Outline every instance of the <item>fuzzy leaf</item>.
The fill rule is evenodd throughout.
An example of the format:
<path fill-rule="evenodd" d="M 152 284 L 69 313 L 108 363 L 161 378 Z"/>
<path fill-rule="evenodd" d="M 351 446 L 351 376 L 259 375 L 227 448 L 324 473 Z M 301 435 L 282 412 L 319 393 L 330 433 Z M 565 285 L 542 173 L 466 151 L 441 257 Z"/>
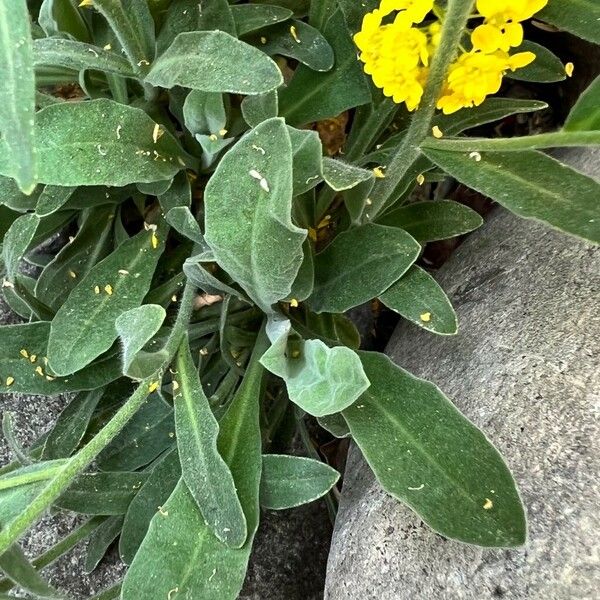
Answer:
<path fill-rule="evenodd" d="M 526 40 L 518 48 L 518 52 L 532 52 L 536 55 L 536 59 L 532 63 L 513 72 L 509 71 L 506 76 L 515 80 L 544 83 L 551 83 L 566 80 L 565 67 L 558 57 L 545 47 L 530 41 Z"/>
<path fill-rule="evenodd" d="M 3 173 L 14 177 L 23 193 L 29 194 L 34 190 L 37 180 L 34 118 L 35 114 L 35 92 L 32 45 L 29 14 L 26 0 L 3 0 L 0 4 L 0 81 L 0 133 L 7 166 Z"/>
<path fill-rule="evenodd" d="M 20 262 L 33 240 L 40 221 L 39 217 L 34 214 L 28 213 L 17 218 L 10 227 L 4 237 L 2 247 L 2 256 L 6 270 L 7 277 L 9 281 L 14 281 L 18 271 Z"/>
<path fill-rule="evenodd" d="M 49 395 L 94 389 L 105 385 L 116 379 L 121 375 L 120 361 L 117 355 L 110 355 L 92 364 L 73 375 L 66 377 L 55 377 L 48 369 L 44 362 L 51 327 L 49 321 L 38 322 L 0 327 L 2 339 L 0 346 L 0 391 L 7 392 Z M 21 354 L 21 350 L 26 350 L 28 359 Z M 15 380 L 9 385 L 5 385 L 10 378 Z"/>
<path fill-rule="evenodd" d="M 134 73 L 129 62 L 121 55 L 109 50 L 105 50 L 99 47 L 84 43 L 67 39 L 53 38 L 43 38 L 33 41 L 34 65 L 58 66 L 77 71 L 93 69 L 128 77 L 135 77 Z"/>
<path fill-rule="evenodd" d="M 313 501 L 325 495 L 336 483 L 340 476 L 337 471 L 320 461 L 304 457 L 283 455 L 268 454 L 263 456 L 263 468 L 261 481 L 260 500 L 261 506 L 268 509 L 279 510 L 296 507 Z"/>
<path fill-rule="evenodd" d="M 280 94 L 280 114 L 285 117 L 287 122 L 292 125 L 300 125 L 336 116 L 350 108 L 367 103 L 372 99 L 364 73 L 356 57 L 356 48 L 351 39 L 341 12 L 337 11 L 329 20 L 322 33 L 333 49 L 335 57 L 335 65 L 329 72 L 318 73 L 303 65 L 296 70 L 293 78 L 289 84 Z"/>
<path fill-rule="evenodd" d="M 408 505 L 431 527 L 443 536 L 477 545 L 511 547 L 524 544 L 526 532 L 525 515 L 513 478 L 499 453 L 479 430 L 462 415 L 435 385 L 412 375 L 393 364 L 386 356 L 376 353 L 361 352 L 361 358 L 371 383 L 369 390 L 352 406 L 343 412 L 353 437 L 385 490 Z"/>
<path fill-rule="evenodd" d="M 117 515 L 105 519 L 92 533 L 88 541 L 84 568 L 84 572 L 88 574 L 93 571 L 104 557 L 108 549 L 120 533 L 123 523 L 123 516 Z"/>
<path fill-rule="evenodd" d="M 420 243 L 446 239 L 467 233 L 483 225 L 483 220 L 478 213 L 466 206 L 456 202 L 444 200 L 445 201 L 432 201 L 418 202 L 398 208 L 382 216 L 377 221 L 383 225 L 402 228 Z"/>
<path fill-rule="evenodd" d="M 143 231 L 123 243 L 111 254 L 91 269 L 67 298 L 53 319 L 48 347 L 49 366 L 58 375 L 68 375 L 82 368 L 111 347 L 118 336 L 114 321 L 124 312 L 139 306 L 149 289 L 156 265 L 164 249 L 166 229 L 162 226 L 155 235 L 153 231 Z M 152 240 L 158 238 L 158 246 L 154 249 Z"/>
<path fill-rule="evenodd" d="M 293 14 L 291 10 L 278 6 L 266 4 L 262 5 L 256 4 L 238 4 L 230 7 L 235 23 L 238 35 L 241 36 L 277 23 L 288 20 Z"/>
<path fill-rule="evenodd" d="M 206 240 L 220 266 L 245 289 L 255 302 L 265 310 L 288 295 L 303 259 L 302 245 L 307 232 L 293 225 L 291 219 L 292 191 L 292 148 L 287 128 L 282 119 L 275 118 L 264 122 L 243 137 L 222 159 L 205 189 L 205 202 Z M 224 203 L 222 198 L 231 198 L 230 202 Z"/>
<path fill-rule="evenodd" d="M 207 92 L 227 92 L 241 94 L 261 94 L 274 89 L 283 83 L 283 78 L 275 62 L 259 50 L 221 31 L 198 31 L 179 34 L 170 47 L 157 59 L 146 79 L 148 83 L 167 88 L 171 88 L 177 85 Z"/>
<path fill-rule="evenodd" d="M 379 296 L 405 273 L 418 257 L 421 247 L 409 234 L 402 230 L 374 224 L 369 224 L 342 232 L 326 249 L 315 257 L 315 288 L 308 302 L 314 312 L 343 312 Z"/>
<path fill-rule="evenodd" d="M 153 138 L 156 124 L 143 110 L 104 99 L 82 102 L 66 102 L 49 106 L 36 114 L 36 128 L 39 180 L 44 183 L 62 186 L 96 185 L 121 186 L 137 182 L 149 183 L 171 178 L 184 167 L 187 156 L 173 136 L 166 130 L 155 144 Z M 8 166 L 4 157 L 0 156 L 0 173 L 6 173 Z"/>
<path fill-rule="evenodd" d="M 322 165 L 323 171 L 323 178 L 328 185 L 335 191 L 342 191 L 350 189 L 363 182 L 374 180 L 373 172 L 342 161 L 324 157 Z"/>
<path fill-rule="evenodd" d="M 164 307 L 153 304 L 146 304 L 126 311 L 117 317 L 115 326 L 122 343 L 123 353 L 122 359 L 123 363 L 123 374 L 133 378 L 142 379 L 151 375 L 168 358 L 166 353 L 156 352 L 150 352 L 143 349 L 159 330 L 166 316 Z"/>
<path fill-rule="evenodd" d="M 600 6 L 596 0 L 573 0 L 557 2 L 555 0 L 548 3 L 544 9 L 535 15 L 535 19 L 540 19 L 594 43 L 600 44 L 600 28 L 597 26 L 600 21 Z"/>
<path fill-rule="evenodd" d="M 540 220 L 560 230 L 600 244 L 600 220 L 598 216 L 598 198 L 600 194 L 600 183 L 538 151 L 508 152 L 490 152 L 480 153 L 481 161 L 476 161 L 464 152 L 435 149 L 423 149 L 425 155 L 462 183 L 490 197 L 520 216 Z"/>
<path fill-rule="evenodd" d="M 413 265 L 403 277 L 378 297 L 383 304 L 419 326 L 432 332 L 444 335 L 451 335 L 456 333 L 458 328 L 457 317 L 451 304 L 443 290 L 432 276 L 418 266 Z"/>
<path fill-rule="evenodd" d="M 320 339 L 288 341 L 287 335 L 282 335 L 262 357 L 261 362 L 269 371 L 284 379 L 291 400 L 311 415 L 318 417 L 338 412 L 352 404 L 368 387 L 369 383 L 357 354 L 352 350 L 343 346 L 329 347 Z"/>
<path fill-rule="evenodd" d="M 246 520 L 236 490 L 232 475 L 227 465 L 217 450 L 217 439 L 219 427 L 204 393 L 186 340 L 181 344 L 176 361 L 178 390 L 174 394 L 175 419 L 178 449 L 182 468 L 182 475 L 188 489 L 194 498 L 206 523 L 217 538 L 228 545 L 239 548 L 243 545 L 247 535 Z"/>

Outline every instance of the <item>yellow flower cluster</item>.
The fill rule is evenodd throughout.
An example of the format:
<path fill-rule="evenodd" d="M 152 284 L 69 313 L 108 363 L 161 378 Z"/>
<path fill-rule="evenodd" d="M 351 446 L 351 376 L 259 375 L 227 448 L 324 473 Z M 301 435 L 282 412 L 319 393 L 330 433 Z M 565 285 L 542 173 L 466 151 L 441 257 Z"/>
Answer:
<path fill-rule="evenodd" d="M 434 8 L 434 0 L 382 0 L 378 9 L 365 15 L 361 30 L 354 37 L 365 72 L 372 77 L 374 84 L 397 103 L 405 102 L 408 110 L 413 111 L 419 106 L 427 77 L 429 61 L 439 45 L 442 27 L 438 20 L 418 27 Z M 477 14 L 484 21 L 471 32 L 472 49 L 464 52 L 451 64 L 437 107 L 448 115 L 462 108 L 480 105 L 488 95 L 499 91 L 504 74 L 530 64 L 536 57 L 531 51 L 509 55 L 510 48 L 519 46 L 523 40 L 523 29 L 521 22 L 530 18 L 547 4 L 548 0 L 476 0 Z"/>

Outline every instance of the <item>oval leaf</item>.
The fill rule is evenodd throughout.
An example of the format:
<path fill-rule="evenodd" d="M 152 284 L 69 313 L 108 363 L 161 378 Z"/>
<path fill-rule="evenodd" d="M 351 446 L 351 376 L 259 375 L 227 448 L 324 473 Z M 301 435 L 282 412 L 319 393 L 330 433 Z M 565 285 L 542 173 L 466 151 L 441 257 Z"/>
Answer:
<path fill-rule="evenodd" d="M 296 507 L 313 501 L 325 495 L 337 482 L 340 476 L 337 471 L 320 461 L 304 457 L 283 455 L 268 454 L 263 456 L 260 501 L 263 508 L 278 510 Z"/>
<path fill-rule="evenodd" d="M 221 31 L 197 31 L 179 34 L 169 48 L 156 61 L 146 79 L 151 84 L 171 89 L 175 85 L 208 92 L 225 92 L 252 95 L 264 93 L 279 87 L 283 82 L 282 75 L 275 62 L 259 50 Z"/>
<path fill-rule="evenodd" d="M 417 202 L 394 210 L 379 218 L 378 222 L 385 225 L 402 228 L 420 243 L 441 240 L 464 234 L 476 229 L 484 223 L 480 215 L 470 208 L 457 202 L 443 200 L 445 201 L 433 201 Z"/>
<path fill-rule="evenodd" d="M 361 358 L 372 385 L 361 399 L 343 413 L 354 438 L 384 489 L 413 509 L 431 527 L 443 536 L 482 546 L 518 546 L 524 543 L 526 534 L 525 514 L 513 479 L 501 456 L 482 433 L 460 413 L 435 385 L 412 375 L 393 364 L 386 356 L 377 353 L 361 352 Z"/>
<path fill-rule="evenodd" d="M 309 300 L 310 307 L 316 312 L 343 312 L 377 297 L 406 272 L 418 257 L 421 247 L 409 234 L 402 230 L 375 224 L 368 224 L 341 233 L 328 247 L 315 257 L 315 289 Z"/>
<path fill-rule="evenodd" d="M 458 328 L 457 317 L 453 308 L 445 293 L 432 276 L 419 267 L 413 265 L 403 277 L 378 297 L 384 305 L 416 324 L 434 333 L 445 335 L 451 335 L 456 333 Z"/>

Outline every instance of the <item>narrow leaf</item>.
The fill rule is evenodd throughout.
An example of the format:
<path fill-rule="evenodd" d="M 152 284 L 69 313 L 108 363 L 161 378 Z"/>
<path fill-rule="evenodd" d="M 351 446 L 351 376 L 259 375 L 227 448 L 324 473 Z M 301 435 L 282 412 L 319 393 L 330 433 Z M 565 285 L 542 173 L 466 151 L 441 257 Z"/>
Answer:
<path fill-rule="evenodd" d="M 36 207 L 36 214 L 41 217 L 43 217 L 53 213 L 61 209 L 67 202 L 75 191 L 76 187 L 69 187 L 53 186 L 47 185 L 39 197 Z"/>
<path fill-rule="evenodd" d="M 115 319 L 124 312 L 140 305 L 150 286 L 156 265 L 165 245 L 165 228 L 161 227 L 158 232 L 143 231 L 123 243 L 111 254 L 90 270 L 71 293 L 53 319 L 48 347 L 49 366 L 58 375 L 68 375 L 82 368 L 111 347 L 117 336 Z M 155 248 L 154 240 L 158 241 Z"/>
<path fill-rule="evenodd" d="M 481 432 L 462 415 L 435 385 L 416 377 L 396 366 L 385 355 L 362 352 L 361 358 L 372 385 L 361 399 L 343 413 L 354 438 L 384 489 L 413 509 L 431 527 L 443 536 L 482 546 L 518 546 L 524 543 L 526 532 L 525 515 L 513 478 L 498 452 Z"/>
<path fill-rule="evenodd" d="M 120 533 L 123 523 L 124 516 L 116 515 L 105 519 L 101 525 L 94 530 L 88 541 L 84 566 L 84 572 L 88 574 L 93 571 L 104 557 L 108 549 Z"/>
<path fill-rule="evenodd" d="M 296 456 L 268 454 L 263 456 L 263 468 L 261 481 L 260 502 L 263 508 L 278 510 L 296 507 L 313 501 L 325 495 L 336 483 L 340 476 L 336 470 L 317 460 Z"/>
<path fill-rule="evenodd" d="M 598 76 L 580 96 L 575 105 L 570 112 L 564 125 L 564 129 L 568 131 L 596 131 L 600 130 L 600 76 Z"/>
<path fill-rule="evenodd" d="M 6 270 L 8 280 L 14 282 L 20 263 L 25 253 L 31 244 L 39 224 L 40 220 L 38 216 L 34 214 L 25 214 L 16 219 L 9 228 L 4 237 L 2 247 L 2 256 Z"/>
<path fill-rule="evenodd" d="M 175 419 L 178 449 L 182 468 L 182 475 L 188 489 L 194 498 L 206 523 L 219 540 L 233 547 L 242 547 L 247 536 L 246 520 L 236 490 L 232 474 L 217 449 L 217 439 L 219 428 L 199 381 L 196 369 L 193 363 L 187 340 L 180 347 L 176 361 L 178 389 L 174 396 Z"/>
<path fill-rule="evenodd" d="M 35 568 L 28 560 L 19 546 L 16 543 L 0 556 L 0 568 L 6 576 L 12 580 L 13 582 L 32 594 L 37 598 L 60 598 L 61 594 L 42 578 L 39 573 Z"/>
<path fill-rule="evenodd" d="M 600 243 L 600 221 L 598 214 L 599 183 L 546 155 L 536 151 L 479 153 L 480 161 L 475 160 L 466 153 L 442 150 L 423 149 L 425 155 L 462 183 L 490 197 L 520 216 L 540 220 L 558 229 L 596 243 Z"/>
<path fill-rule="evenodd" d="M 230 7 L 235 23 L 238 35 L 241 36 L 251 32 L 289 19 L 293 15 L 292 11 L 286 8 L 278 6 L 266 4 L 262 5 L 256 4 L 238 4 Z"/>
<path fill-rule="evenodd" d="M 29 14 L 26 0 L 3 0 L 0 4 L 0 78 L 2 82 L 0 89 L 0 134 L 5 147 L 3 151 L 8 153 L 9 165 L 8 174 L 16 179 L 20 188 L 24 193 L 29 194 L 33 191 L 37 182 L 37 176 L 34 123 L 35 105 L 35 92 L 32 45 Z"/>
<path fill-rule="evenodd" d="M 456 334 L 458 327 L 457 317 L 451 304 L 443 290 L 432 276 L 418 266 L 413 265 L 403 277 L 378 297 L 383 304 L 419 326 L 437 334 L 448 335 Z"/>
<path fill-rule="evenodd" d="M 553 0 L 547 4 L 545 8 L 540 12 L 535 15 L 535 19 L 540 19 L 594 43 L 600 43 L 600 28 L 597 26 L 600 21 L 600 6 L 596 0 L 577 0 L 559 1 Z"/>

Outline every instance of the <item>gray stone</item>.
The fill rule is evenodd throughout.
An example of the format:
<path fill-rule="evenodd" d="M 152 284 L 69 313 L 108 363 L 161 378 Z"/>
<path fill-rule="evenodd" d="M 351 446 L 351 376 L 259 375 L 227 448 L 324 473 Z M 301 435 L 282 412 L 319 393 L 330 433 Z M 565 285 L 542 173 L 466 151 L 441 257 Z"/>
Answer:
<path fill-rule="evenodd" d="M 595 413 L 599 403 L 600 312 L 598 308 L 600 285 L 600 250 L 531 221 L 523 221 L 499 208 L 481 231 L 468 238 L 437 276 L 456 307 L 462 329 L 452 338 L 435 337 L 406 322 L 400 325 L 387 350 L 397 364 L 438 384 L 465 414 L 487 433 L 506 458 L 513 471 L 528 512 L 529 538 L 523 550 L 488 550 L 445 540 L 427 528 L 413 512 L 382 492 L 355 446 L 350 454 L 329 562 L 325 596 L 326 600 L 483 599 L 493 598 L 569 600 L 597 599 L 600 588 L 599 491 L 597 477 L 600 466 L 600 429 Z M 561 154 L 563 160 L 591 174 L 599 172 L 600 150 L 585 152 L 576 150 Z"/>

